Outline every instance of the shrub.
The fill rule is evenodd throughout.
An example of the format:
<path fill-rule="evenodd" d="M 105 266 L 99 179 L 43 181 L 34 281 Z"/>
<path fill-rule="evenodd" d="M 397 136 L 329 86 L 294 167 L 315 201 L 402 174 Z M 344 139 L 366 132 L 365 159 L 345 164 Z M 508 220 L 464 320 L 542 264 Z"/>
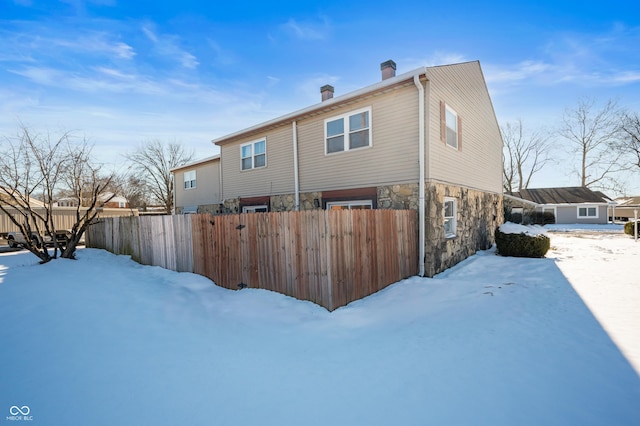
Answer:
<path fill-rule="evenodd" d="M 624 233 L 629 235 L 633 236 L 635 223 L 633 220 L 628 221 L 630 222 L 625 223 L 624 228 Z M 640 223 L 638 223 L 638 235 L 640 238 Z"/>
<path fill-rule="evenodd" d="M 519 234 L 504 233 L 496 228 L 495 237 L 498 253 L 503 256 L 525 257 L 538 258 L 544 257 L 550 247 L 550 238 L 542 234 L 533 236 L 527 235 L 523 233 Z"/>
<path fill-rule="evenodd" d="M 523 216 L 522 213 L 515 212 L 517 213 L 511 213 L 510 218 L 510 220 L 507 220 L 505 217 L 505 221 L 509 221 L 513 223 L 520 224 L 521 224 L 523 220 Z"/>
<path fill-rule="evenodd" d="M 529 224 L 542 225 L 551 224 L 555 224 L 555 215 L 551 212 L 547 211 L 545 212 L 530 210 L 525 214 L 527 217 L 525 220 L 523 217 L 523 223 Z"/>

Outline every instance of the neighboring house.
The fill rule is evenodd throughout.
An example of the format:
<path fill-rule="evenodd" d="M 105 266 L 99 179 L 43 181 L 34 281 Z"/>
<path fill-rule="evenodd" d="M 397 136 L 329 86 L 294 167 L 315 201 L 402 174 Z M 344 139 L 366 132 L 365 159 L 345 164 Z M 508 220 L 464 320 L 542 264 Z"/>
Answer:
<path fill-rule="evenodd" d="M 512 212 L 516 213 L 528 209 L 532 209 L 539 212 L 553 212 L 557 224 L 575 224 L 579 223 L 598 224 L 606 224 L 608 220 L 608 210 L 614 203 L 611 199 L 601 192 L 591 190 L 585 187 L 561 187 L 555 188 L 524 189 L 519 192 L 514 192 L 504 195 L 511 199 Z"/>
<path fill-rule="evenodd" d="M 221 184 L 219 198 L 224 213 L 299 210 L 319 208 L 340 209 L 417 209 L 419 217 L 420 275 L 433 276 L 480 250 L 492 246 L 495 228 L 502 222 L 502 138 L 479 62 L 421 68 L 396 76 L 394 61 L 381 64 L 382 82 L 333 98 L 334 88 L 328 85 L 321 87 L 322 102 L 312 106 L 214 140 L 220 148 L 220 181 L 201 181 L 199 168 L 194 164 L 199 186 Z M 178 197 L 186 195 L 186 190 L 177 195 L 176 206 L 201 205 L 201 198 L 182 202 Z M 183 167 L 175 172 L 177 188 L 182 185 Z"/>
<path fill-rule="evenodd" d="M 78 202 L 77 198 L 73 197 L 62 197 L 64 198 L 59 198 L 54 204 L 54 206 L 61 207 L 76 207 L 78 206 Z"/>
<path fill-rule="evenodd" d="M 614 200 L 616 204 L 611 210 L 611 216 L 618 220 L 627 221 L 632 220 L 635 216 L 635 212 L 638 211 L 638 217 L 640 217 L 640 196 L 635 196 L 633 197 L 621 197 Z"/>
<path fill-rule="evenodd" d="M 100 207 L 109 208 L 129 208 L 128 200 L 124 197 L 120 196 L 113 196 L 113 193 L 109 192 L 99 194 L 98 200 Z M 78 199 L 75 197 L 64 197 L 59 199 L 58 199 L 54 205 L 58 207 L 78 207 Z"/>
<path fill-rule="evenodd" d="M 222 212 L 221 184 L 220 154 L 171 169 L 174 176 L 174 206 L 175 214 L 202 213 L 206 213 L 217 214 Z"/>
<path fill-rule="evenodd" d="M 11 198 L 11 193 L 17 194 L 14 192 L 10 192 L 0 186 L 0 203 L 6 206 L 14 204 Z M 45 206 L 45 203 L 32 197 L 28 197 L 24 200 L 21 196 L 17 196 L 17 198 L 28 202 L 31 207 L 35 207 L 39 208 Z"/>
<path fill-rule="evenodd" d="M 116 195 L 114 197 L 113 193 L 108 192 L 98 195 L 98 202 L 103 204 L 102 207 L 109 208 L 129 208 L 128 200 L 124 197 Z"/>

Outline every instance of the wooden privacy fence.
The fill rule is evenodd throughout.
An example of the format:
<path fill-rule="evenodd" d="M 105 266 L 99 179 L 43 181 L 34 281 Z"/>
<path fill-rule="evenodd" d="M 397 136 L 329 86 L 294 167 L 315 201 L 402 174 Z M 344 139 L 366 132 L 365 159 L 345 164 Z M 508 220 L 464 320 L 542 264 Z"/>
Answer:
<path fill-rule="evenodd" d="M 412 210 L 314 210 L 297 212 L 255 213 L 217 216 L 205 215 L 187 215 L 154 217 L 106 218 L 89 228 L 86 239 L 88 247 L 103 248 L 117 254 L 126 254 L 142 264 L 154 265 L 181 272 L 192 272 L 211 278 L 217 285 L 231 289 L 246 287 L 267 289 L 305 300 L 309 300 L 332 310 L 373 293 L 404 278 L 417 274 L 417 212 Z"/>

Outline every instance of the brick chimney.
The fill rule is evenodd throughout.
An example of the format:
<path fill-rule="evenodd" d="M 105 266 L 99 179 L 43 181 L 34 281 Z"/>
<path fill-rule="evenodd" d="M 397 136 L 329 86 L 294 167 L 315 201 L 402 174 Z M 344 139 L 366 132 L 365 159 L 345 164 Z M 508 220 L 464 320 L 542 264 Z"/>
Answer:
<path fill-rule="evenodd" d="M 320 90 L 322 97 L 322 101 L 325 101 L 329 99 L 333 98 L 334 91 L 334 87 L 328 84 L 321 87 Z"/>
<path fill-rule="evenodd" d="M 385 80 L 389 78 L 395 77 L 396 73 L 396 63 L 392 60 L 387 60 L 381 64 L 382 80 Z"/>

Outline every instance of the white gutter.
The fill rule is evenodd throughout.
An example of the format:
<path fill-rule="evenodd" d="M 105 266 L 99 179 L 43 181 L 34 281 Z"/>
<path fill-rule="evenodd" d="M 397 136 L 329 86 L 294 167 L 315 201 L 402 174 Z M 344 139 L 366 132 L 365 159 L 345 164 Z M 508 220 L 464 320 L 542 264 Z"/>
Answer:
<path fill-rule="evenodd" d="M 425 140 L 425 107 L 424 88 L 420 80 L 420 74 L 414 74 L 414 83 L 418 89 L 419 97 L 419 186 L 418 210 L 419 220 L 419 266 L 419 276 L 424 276 L 425 272 Z"/>
<path fill-rule="evenodd" d="M 294 182 L 295 202 L 295 206 L 294 210 L 299 211 L 300 204 L 299 187 L 299 175 L 298 154 L 297 131 L 297 122 L 294 120 L 292 123 L 293 154 L 294 166 Z"/>

